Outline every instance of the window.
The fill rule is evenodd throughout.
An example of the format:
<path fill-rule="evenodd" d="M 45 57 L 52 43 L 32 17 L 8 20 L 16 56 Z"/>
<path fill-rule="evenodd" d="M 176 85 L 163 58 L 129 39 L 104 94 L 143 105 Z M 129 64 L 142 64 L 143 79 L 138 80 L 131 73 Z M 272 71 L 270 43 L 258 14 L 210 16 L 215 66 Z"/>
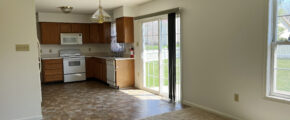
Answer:
<path fill-rule="evenodd" d="M 274 13 L 270 16 L 273 16 L 270 22 L 273 23 L 270 28 L 272 33 L 271 38 L 271 44 L 269 44 L 270 49 L 271 48 L 269 52 L 269 56 L 271 56 L 270 63 L 271 63 L 269 67 L 270 69 L 270 74 L 269 76 L 270 78 L 267 85 L 268 96 L 273 97 L 290 100 L 290 0 L 273 0 L 271 13 Z"/>

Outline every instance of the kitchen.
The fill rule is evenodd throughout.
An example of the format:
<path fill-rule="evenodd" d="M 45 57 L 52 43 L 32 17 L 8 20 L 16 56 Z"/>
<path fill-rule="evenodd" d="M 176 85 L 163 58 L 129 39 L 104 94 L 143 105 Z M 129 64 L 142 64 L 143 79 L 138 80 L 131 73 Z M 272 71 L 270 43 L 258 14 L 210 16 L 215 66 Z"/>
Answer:
<path fill-rule="evenodd" d="M 117 26 L 115 23 L 107 22 L 99 24 L 100 23 L 75 23 L 53 22 L 39 22 L 39 30 L 42 58 L 42 83 L 57 82 L 69 82 L 82 81 L 91 78 L 95 78 L 111 85 L 113 87 L 123 88 L 124 87 L 134 87 L 134 60 L 133 55 L 127 54 L 126 51 L 130 51 L 133 47 L 132 45 L 134 41 L 133 24 L 133 17 L 123 17 L 116 20 Z M 118 51 L 111 52 L 111 47 L 116 47 L 112 50 L 117 49 Z M 124 78 L 123 75 L 129 76 Z M 123 37 L 115 37 L 119 35 Z M 112 43 L 110 39 L 114 39 Z M 112 74 L 115 70 L 116 74 Z"/>

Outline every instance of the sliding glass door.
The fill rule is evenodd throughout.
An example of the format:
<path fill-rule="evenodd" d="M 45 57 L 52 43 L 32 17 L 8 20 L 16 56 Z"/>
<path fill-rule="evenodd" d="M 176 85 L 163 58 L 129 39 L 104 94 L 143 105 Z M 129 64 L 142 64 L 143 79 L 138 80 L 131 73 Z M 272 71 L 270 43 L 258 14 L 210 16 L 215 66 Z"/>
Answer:
<path fill-rule="evenodd" d="M 150 19 L 142 20 L 141 24 L 142 32 L 142 43 L 143 43 L 142 47 L 143 55 L 142 59 L 143 63 L 143 88 L 148 91 L 165 97 L 169 97 L 169 59 L 168 28 L 168 14 L 163 16 L 155 17 Z M 176 101 L 180 101 L 181 95 L 181 57 L 180 24 L 180 18 L 178 14 L 176 17 L 176 55 L 176 62 L 175 66 L 176 70 Z"/>
<path fill-rule="evenodd" d="M 164 96 L 168 96 L 168 42 L 168 23 L 167 18 L 168 17 L 165 16 L 149 20 L 142 23 L 142 28 L 143 50 L 143 54 L 144 82 L 143 87 L 154 92 Z"/>

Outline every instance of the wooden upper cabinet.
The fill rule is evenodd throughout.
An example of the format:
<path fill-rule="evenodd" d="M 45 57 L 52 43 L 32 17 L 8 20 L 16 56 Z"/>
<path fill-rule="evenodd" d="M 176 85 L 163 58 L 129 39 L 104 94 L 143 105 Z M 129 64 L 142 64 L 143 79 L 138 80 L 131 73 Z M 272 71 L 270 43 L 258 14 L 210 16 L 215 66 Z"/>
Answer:
<path fill-rule="evenodd" d="M 110 43 L 111 41 L 111 24 L 110 22 L 106 22 L 102 24 L 98 24 L 96 23 L 90 24 L 90 43 Z"/>
<path fill-rule="evenodd" d="M 123 18 L 118 18 L 116 21 L 117 37 L 117 42 L 120 43 L 134 43 L 134 24 L 133 17 L 121 17 Z"/>
<path fill-rule="evenodd" d="M 100 28 L 99 26 L 100 30 L 99 29 L 100 32 L 100 39 L 101 43 L 110 43 L 111 41 L 111 22 L 104 22 L 106 23 L 100 24 Z"/>
<path fill-rule="evenodd" d="M 99 27 L 100 25 L 96 23 L 92 23 L 94 24 L 90 24 L 90 43 L 100 43 L 101 42 L 100 39 Z"/>
<path fill-rule="evenodd" d="M 40 23 L 41 31 L 41 44 L 60 44 L 60 34 L 63 33 L 82 33 L 83 41 L 84 44 L 93 43 L 110 43 L 111 41 L 111 24 L 110 22 L 106 22 L 102 24 L 98 24 L 94 23 L 90 24 L 82 23 L 47 23 L 43 22 L 45 23 Z"/>
<path fill-rule="evenodd" d="M 68 23 L 61 23 L 60 26 L 60 32 L 63 33 L 71 33 L 72 31 L 72 24 Z"/>
<path fill-rule="evenodd" d="M 44 23 L 40 23 L 41 39 L 41 44 L 60 44 L 60 24 L 58 23 L 50 23 L 42 22 Z"/>
<path fill-rule="evenodd" d="M 90 43 L 90 24 L 75 23 L 73 24 L 72 25 L 72 33 L 82 33 L 83 41 L 83 43 Z"/>

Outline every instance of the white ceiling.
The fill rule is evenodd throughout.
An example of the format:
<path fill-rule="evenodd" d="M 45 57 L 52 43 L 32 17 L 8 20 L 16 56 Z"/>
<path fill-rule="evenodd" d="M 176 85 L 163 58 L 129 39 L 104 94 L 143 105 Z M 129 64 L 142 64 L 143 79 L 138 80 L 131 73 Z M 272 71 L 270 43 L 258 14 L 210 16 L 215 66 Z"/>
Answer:
<path fill-rule="evenodd" d="M 59 8 L 57 7 L 64 6 L 70 6 L 74 7 L 73 11 L 72 13 L 91 14 L 96 11 L 96 10 L 98 6 L 98 0 L 36 0 L 36 11 L 39 12 L 61 12 Z M 104 9 L 109 10 L 110 10 L 123 6 L 134 6 L 146 3 L 146 2 L 153 1 L 151 0 L 102 0 L 101 3 Z"/>

